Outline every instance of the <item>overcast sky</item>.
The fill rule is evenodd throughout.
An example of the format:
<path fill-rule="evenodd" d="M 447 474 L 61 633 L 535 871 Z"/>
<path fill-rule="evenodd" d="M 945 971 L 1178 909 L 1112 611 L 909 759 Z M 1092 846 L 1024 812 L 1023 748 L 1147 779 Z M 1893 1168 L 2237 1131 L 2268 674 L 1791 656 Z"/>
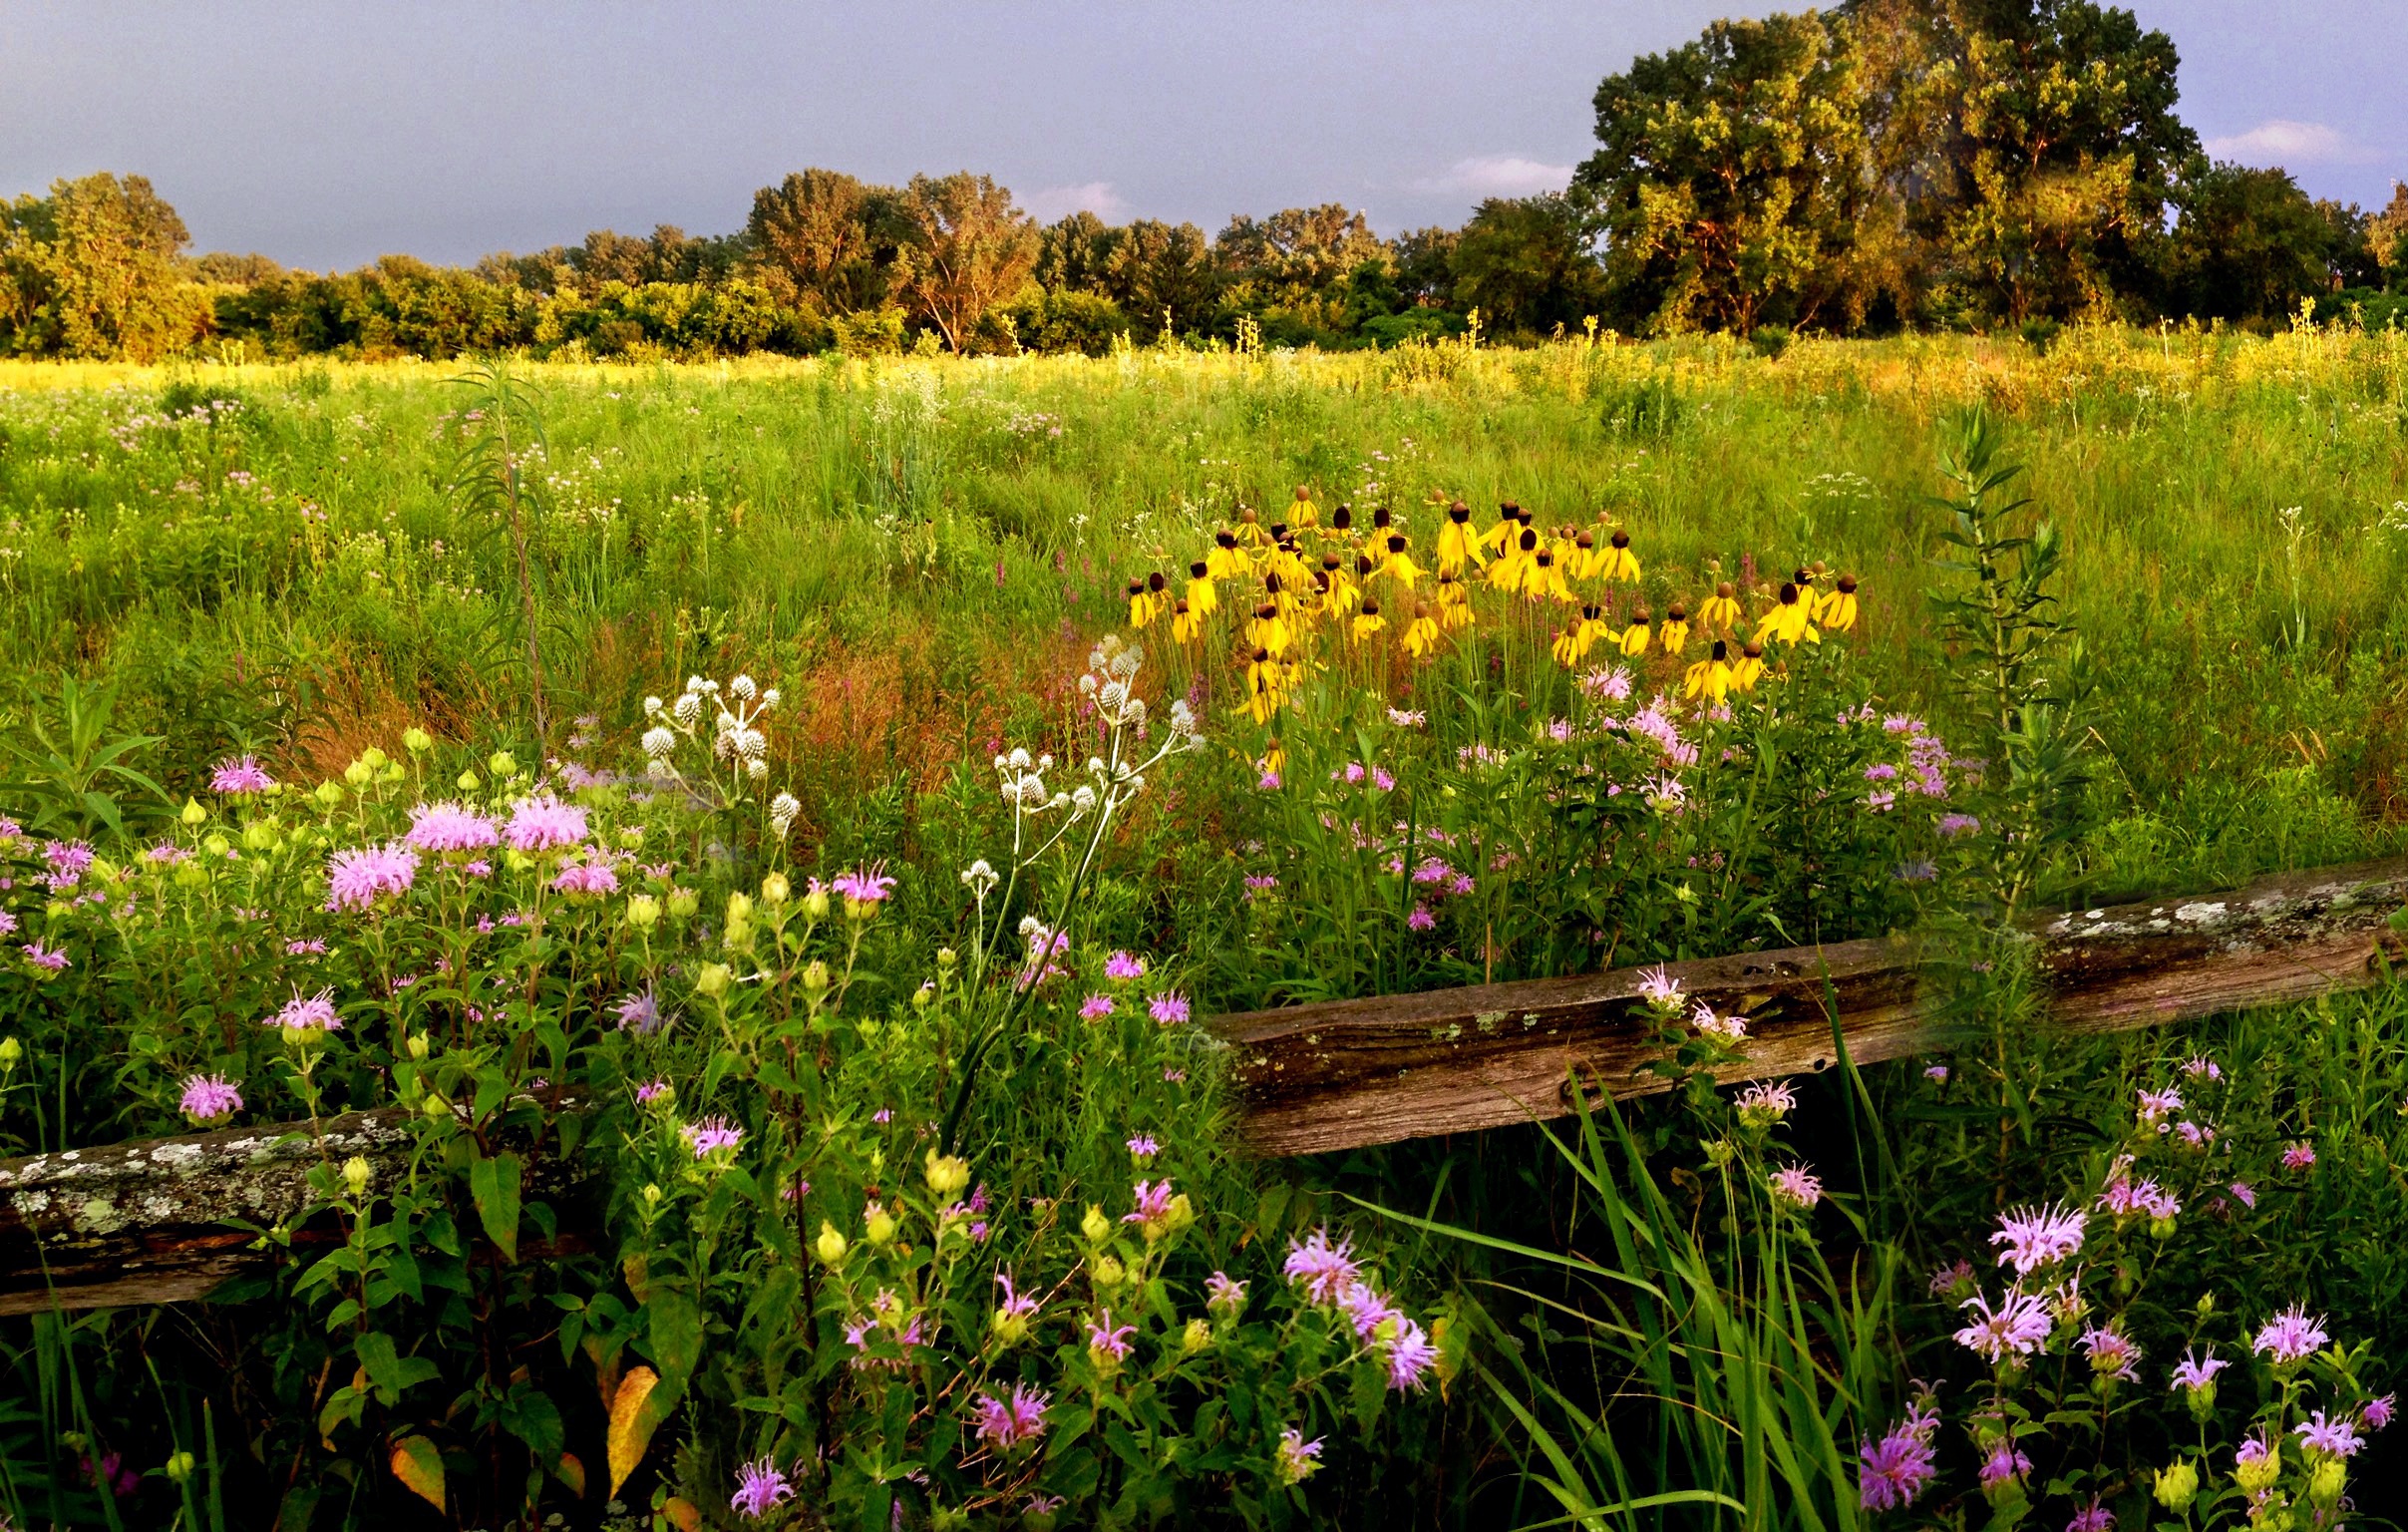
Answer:
<path fill-rule="evenodd" d="M 1191 219 L 1213 232 L 1233 213 L 1338 199 L 1365 210 L 1379 231 L 1461 220 L 1480 197 L 1558 188 L 1591 146 L 1590 98 L 1600 77 L 1694 35 L 1711 16 L 1776 9 L 1732 0 L 1106 0 L 1102 3 L 297 3 L 0 0 L 0 195 L 103 169 L 146 175 L 182 213 L 200 249 L 258 250 L 294 266 L 347 267 L 399 250 L 446 262 L 578 240 L 589 227 L 722 233 L 741 226 L 753 189 L 815 164 L 884 183 L 965 168 L 991 173 L 1047 219 L 1085 205 L 1107 216 Z M 2311 192 L 2378 205 L 2408 169 L 2408 0 L 2130 0 L 2145 22 L 2171 32 L 2182 54 L 2183 114 L 2220 156 L 2288 167 Z"/>

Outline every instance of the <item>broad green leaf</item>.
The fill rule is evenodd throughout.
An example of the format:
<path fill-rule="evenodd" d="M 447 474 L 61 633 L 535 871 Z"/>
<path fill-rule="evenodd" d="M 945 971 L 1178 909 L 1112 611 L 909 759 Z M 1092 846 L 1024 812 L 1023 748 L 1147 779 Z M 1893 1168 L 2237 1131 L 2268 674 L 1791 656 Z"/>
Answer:
<path fill-rule="evenodd" d="M 480 1158 L 472 1164 L 470 1174 L 472 1196 L 488 1238 L 496 1245 L 506 1263 L 516 1263 L 523 1164 L 516 1153 L 507 1153 L 491 1158 Z"/>

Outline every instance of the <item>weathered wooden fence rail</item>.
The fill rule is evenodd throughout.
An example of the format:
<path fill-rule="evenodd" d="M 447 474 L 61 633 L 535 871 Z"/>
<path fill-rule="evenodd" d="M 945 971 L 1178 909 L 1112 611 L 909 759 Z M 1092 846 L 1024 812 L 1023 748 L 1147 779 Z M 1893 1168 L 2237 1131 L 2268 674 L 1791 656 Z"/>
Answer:
<path fill-rule="evenodd" d="M 1638 991 L 1640 968 L 1589 975 L 1324 1003 L 1216 1018 L 1207 1023 L 1232 1046 L 1245 1139 L 1263 1155 L 1300 1155 L 1526 1122 L 1574 1109 L 1573 1083 L 1621 1098 L 1658 1088 Z M 304 1175 L 318 1155 L 303 1124 L 155 1140 L 0 1162 L 0 1313 L 166 1302 L 198 1297 L 244 1266 L 274 1259 L 229 1222 L 268 1226 L 298 1217 L 309 1201 Z M 2236 891 L 2055 914 L 2033 924 L 2056 1024 L 2088 1032 L 2144 1026 L 2373 984 L 2402 952 L 2386 921 L 2408 901 L 2408 858 L 2276 876 Z M 1832 1004 L 1852 1058 L 1869 1063 L 1947 1045 L 1944 999 L 1915 942 L 1896 938 L 1667 963 L 1688 995 L 1751 1015 L 1747 1057 L 1726 1072 L 1731 1079 L 1811 1073 L 1834 1063 Z M 365 1156 L 382 1177 L 402 1171 L 410 1141 L 397 1114 L 368 1112 L 329 1122 L 335 1154 Z"/>

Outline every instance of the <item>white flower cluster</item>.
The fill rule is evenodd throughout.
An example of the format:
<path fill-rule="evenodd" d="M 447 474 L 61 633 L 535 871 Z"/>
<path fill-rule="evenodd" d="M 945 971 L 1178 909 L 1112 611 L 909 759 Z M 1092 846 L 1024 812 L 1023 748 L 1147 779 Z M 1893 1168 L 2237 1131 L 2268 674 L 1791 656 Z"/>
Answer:
<path fill-rule="evenodd" d="M 723 763 L 745 778 L 758 781 L 766 777 L 768 740 L 759 720 L 780 704 L 779 689 L 759 687 L 749 675 L 740 674 L 725 684 L 700 676 L 690 676 L 680 694 L 670 704 L 655 696 L 645 698 L 644 711 L 650 725 L 640 739 L 651 776 L 665 780 L 684 780 L 673 759 L 682 743 L 700 742 L 706 709 L 711 719 L 709 753 L 714 763 Z M 782 836 L 801 808 L 782 793 L 772 807 L 772 821 Z"/>
<path fill-rule="evenodd" d="M 1049 797 L 1042 773 L 1052 769 L 1054 762 L 1049 753 L 1032 758 L 1025 748 L 1016 748 L 1007 755 L 996 755 L 993 764 L 1001 780 L 999 790 L 1003 802 L 1023 814 L 1034 814 L 1065 806 L 1071 801 L 1068 794 L 1055 794 Z"/>
<path fill-rule="evenodd" d="M 1135 692 L 1134 679 L 1143 663 L 1143 648 L 1109 633 L 1090 651 L 1088 671 L 1078 681 L 1081 693 L 1093 699 L 1106 724 L 1115 730 L 1127 728 L 1144 738 L 1149 717 L 1148 704 Z M 1173 737 L 1170 749 L 1186 749 L 1198 741 L 1201 726 L 1185 699 L 1172 702 L 1169 719 Z"/>

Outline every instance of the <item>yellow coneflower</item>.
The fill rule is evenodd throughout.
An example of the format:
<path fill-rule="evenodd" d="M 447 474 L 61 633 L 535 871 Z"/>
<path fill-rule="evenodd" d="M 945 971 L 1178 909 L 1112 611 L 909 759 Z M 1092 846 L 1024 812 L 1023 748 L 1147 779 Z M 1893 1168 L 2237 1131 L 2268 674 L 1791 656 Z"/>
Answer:
<path fill-rule="evenodd" d="M 1185 603 L 1192 615 L 1199 619 L 1209 616 L 1217 607 L 1216 591 L 1206 561 L 1197 561 L 1190 564 L 1190 579 L 1186 594 Z"/>
<path fill-rule="evenodd" d="M 1193 610 L 1193 604 L 1189 599 L 1183 598 L 1175 602 L 1172 627 L 1174 639 L 1183 644 L 1192 641 L 1201 631 L 1204 625 L 1204 615 Z"/>
<path fill-rule="evenodd" d="M 1402 643 L 1409 655 L 1417 659 L 1424 657 L 1434 649 L 1440 638 L 1439 624 L 1433 619 L 1427 604 L 1417 604 L 1414 618 L 1407 626 Z"/>
<path fill-rule="evenodd" d="M 1413 588 L 1422 572 L 1406 552 L 1408 539 L 1403 535 L 1392 533 L 1386 539 L 1386 554 L 1379 567 L 1379 573 L 1395 579 L 1408 591 Z"/>
<path fill-rule="evenodd" d="M 1765 669 L 1763 648 L 1760 643 L 1750 642 L 1742 649 L 1742 657 L 1732 668 L 1732 688 L 1741 693 L 1752 691 L 1761 679 Z"/>
<path fill-rule="evenodd" d="M 1817 610 L 1816 619 L 1821 625 L 1836 631 L 1851 632 L 1859 617 L 1858 582 L 1853 574 L 1844 573 L 1839 577 L 1833 590 L 1823 596 Z"/>
<path fill-rule="evenodd" d="M 1727 634 L 1743 621 L 1742 610 L 1735 596 L 1735 587 L 1730 581 L 1722 581 L 1717 584 L 1714 594 L 1701 604 L 1698 620 L 1710 633 Z"/>
<path fill-rule="evenodd" d="M 1576 618 L 1559 632 L 1550 645 L 1550 651 L 1557 662 L 1568 668 L 1579 663 L 1585 650 L 1580 638 L 1586 622 L 1582 619 Z"/>
<path fill-rule="evenodd" d="M 1334 551 L 1322 555 L 1320 571 L 1316 574 L 1316 582 L 1322 590 L 1325 604 L 1332 615 L 1342 616 L 1353 610 L 1362 593 L 1356 582 L 1347 572 L 1343 558 Z"/>
<path fill-rule="evenodd" d="M 1285 757 L 1282 743 L 1274 738 L 1268 742 L 1264 756 L 1256 763 L 1260 770 L 1274 776 L 1282 772 L 1285 764 Z"/>
<path fill-rule="evenodd" d="M 1524 572 L 1523 590 L 1530 597 L 1551 599 L 1567 603 L 1574 599 L 1565 580 L 1552 549 L 1542 547 L 1533 554 Z"/>
<path fill-rule="evenodd" d="M 1352 618 L 1352 633 L 1357 642 L 1364 641 L 1383 629 L 1386 623 L 1376 596 L 1366 594 L 1362 600 L 1359 613 Z"/>
<path fill-rule="evenodd" d="M 1608 547 L 1602 558 L 1600 574 L 1606 580 L 1636 582 L 1640 577 L 1640 566 L 1634 555 L 1630 553 L 1630 539 L 1627 531 L 1618 529 L 1611 535 Z"/>
<path fill-rule="evenodd" d="M 1161 594 L 1163 577 L 1158 572 L 1149 578 L 1132 579 L 1128 586 L 1130 627 L 1143 630 L 1163 608 L 1165 603 Z"/>
<path fill-rule="evenodd" d="M 1330 524 L 1331 530 L 1342 533 L 1351 530 L 1352 522 L 1351 505 L 1342 502 L 1333 513 Z"/>
<path fill-rule="evenodd" d="M 1443 574 L 1437 579 L 1436 601 L 1438 617 L 1445 629 L 1452 631 L 1473 624 L 1475 617 L 1469 590 L 1456 575 Z"/>
<path fill-rule="evenodd" d="M 1238 514 L 1238 524 L 1236 535 L 1240 542 L 1259 547 L 1268 546 L 1276 541 L 1276 536 L 1265 532 L 1254 508 L 1247 506 L 1240 506 Z"/>
<path fill-rule="evenodd" d="M 1248 627 L 1248 637 L 1271 657 L 1283 656 L 1293 636 L 1276 600 L 1268 600 L 1257 606 Z"/>
<path fill-rule="evenodd" d="M 1213 551 L 1207 556 L 1205 577 L 1213 579 L 1228 579 L 1240 577 L 1247 573 L 1248 566 L 1244 555 L 1239 551 L 1236 535 L 1225 529 L 1215 533 Z"/>
<path fill-rule="evenodd" d="M 1500 504 L 1500 521 L 1481 537 L 1480 544 L 1493 553 L 1503 555 L 1526 524 L 1521 509 L 1515 502 L 1507 501 Z"/>
<path fill-rule="evenodd" d="M 1517 525 L 1514 534 L 1507 542 L 1501 558 L 1486 570 L 1486 578 L 1492 586 L 1509 591 L 1523 590 L 1540 540 L 1536 531 Z"/>
<path fill-rule="evenodd" d="M 1616 640 L 1617 646 L 1624 657 L 1638 657 L 1646 651 L 1651 635 L 1650 614 L 1642 608 L 1632 611 L 1623 630 Z"/>
<path fill-rule="evenodd" d="M 1442 574 L 1459 573 L 1468 567 L 1478 568 L 1484 561 L 1480 539 L 1469 531 L 1470 508 L 1458 499 L 1447 508 L 1437 543 L 1437 568 Z"/>
<path fill-rule="evenodd" d="M 1314 527 L 1317 523 L 1317 510 L 1312 501 L 1310 489 L 1299 485 L 1294 492 L 1294 504 L 1289 511 L 1296 527 Z"/>
<path fill-rule="evenodd" d="M 1280 692 L 1281 666 L 1266 648 L 1257 647 L 1250 657 L 1247 670 L 1247 697 L 1238 710 L 1249 715 L 1258 723 L 1266 723 L 1280 706 Z"/>
<path fill-rule="evenodd" d="M 1593 530 L 1581 529 L 1572 537 L 1572 552 L 1565 562 L 1567 575 L 1574 580 L 1586 581 L 1595 577 L 1602 567 L 1602 556 L 1598 553 Z"/>
<path fill-rule="evenodd" d="M 1675 601 L 1668 608 L 1665 618 L 1658 631 L 1658 641 L 1665 654 L 1677 655 L 1684 650 L 1690 632 L 1684 604 Z"/>
<path fill-rule="evenodd" d="M 1685 674 L 1684 695 L 1691 700 L 1704 696 L 1713 705 L 1722 704 L 1733 685 L 1733 673 L 1727 657 L 1728 652 L 1725 640 L 1715 639 L 1708 657 L 1690 665 Z"/>
<path fill-rule="evenodd" d="M 1778 602 L 1759 619 L 1755 634 L 1755 640 L 1761 644 L 1768 636 L 1793 645 L 1802 640 L 1820 642 L 1820 636 L 1813 625 L 1813 606 L 1803 595 L 1799 585 L 1793 581 L 1781 585 Z"/>

